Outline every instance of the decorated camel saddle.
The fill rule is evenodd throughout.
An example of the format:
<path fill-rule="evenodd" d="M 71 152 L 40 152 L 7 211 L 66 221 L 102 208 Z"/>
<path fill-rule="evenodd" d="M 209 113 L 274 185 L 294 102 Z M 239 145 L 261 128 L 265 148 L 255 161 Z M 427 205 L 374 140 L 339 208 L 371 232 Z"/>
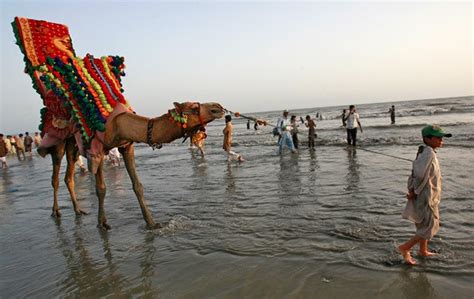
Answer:
<path fill-rule="evenodd" d="M 71 136 L 75 137 L 80 153 L 92 161 L 100 158 L 106 148 L 103 143 L 106 122 L 123 113 L 130 113 L 134 111 L 123 95 L 121 77 L 125 75 L 124 70 L 124 58 L 117 56 L 107 56 L 96 58 L 89 54 L 82 58 L 75 54 L 67 26 L 45 21 L 16 17 L 12 24 L 18 45 L 24 55 L 25 71 L 32 79 L 33 87 L 41 96 L 44 106 L 41 110 L 41 123 L 39 128 L 43 137 L 40 147 L 47 148 L 58 144 Z"/>

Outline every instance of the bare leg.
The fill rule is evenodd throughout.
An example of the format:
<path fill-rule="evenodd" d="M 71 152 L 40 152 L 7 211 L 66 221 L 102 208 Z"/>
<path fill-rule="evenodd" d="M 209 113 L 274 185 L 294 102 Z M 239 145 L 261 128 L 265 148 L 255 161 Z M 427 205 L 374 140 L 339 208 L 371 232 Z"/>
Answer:
<path fill-rule="evenodd" d="M 81 210 L 77 201 L 75 190 L 74 174 L 75 170 L 75 164 L 78 158 L 78 152 L 73 138 L 71 138 L 66 141 L 66 149 L 67 168 L 65 176 L 65 182 L 69 192 L 74 209 L 76 215 L 87 215 L 87 213 Z"/>
<path fill-rule="evenodd" d="M 428 249 L 428 240 L 426 239 L 422 239 L 419 244 L 420 245 L 420 249 L 418 253 L 421 256 L 427 257 L 436 255 L 436 253 L 432 252 L 431 253 Z"/>
<path fill-rule="evenodd" d="M 99 205 L 98 210 L 98 227 L 105 230 L 110 230 L 111 226 L 107 224 L 107 220 L 105 214 L 104 204 L 106 192 L 106 187 L 104 179 L 103 170 L 104 161 L 103 157 L 102 157 L 95 176 L 96 182 L 96 194 L 98 198 Z"/>
<path fill-rule="evenodd" d="M 118 148 L 123 156 L 123 158 L 127 171 L 132 182 L 133 188 L 137 198 L 140 205 L 144 220 L 146 221 L 148 227 L 152 229 L 161 227 L 160 223 L 155 223 L 147 206 L 144 199 L 143 191 L 143 187 L 140 181 L 136 172 L 136 169 L 134 157 L 134 148 L 132 144 L 123 148 Z"/>
<path fill-rule="evenodd" d="M 399 246 L 398 249 L 406 263 L 410 265 L 415 265 L 416 261 L 411 257 L 410 251 L 413 246 L 414 246 L 423 239 L 416 235 L 415 236 L 405 243 Z"/>
<path fill-rule="evenodd" d="M 61 214 L 59 210 L 58 201 L 59 176 L 59 172 L 62 158 L 63 158 L 65 149 L 65 143 L 61 143 L 51 148 L 50 152 L 52 160 L 53 167 L 53 171 L 51 181 L 53 189 L 53 195 L 54 199 L 53 203 L 52 214 L 51 216 L 56 217 L 61 217 Z"/>
<path fill-rule="evenodd" d="M 204 157 L 204 151 L 202 146 L 198 146 L 198 148 L 200 152 L 202 157 Z"/>

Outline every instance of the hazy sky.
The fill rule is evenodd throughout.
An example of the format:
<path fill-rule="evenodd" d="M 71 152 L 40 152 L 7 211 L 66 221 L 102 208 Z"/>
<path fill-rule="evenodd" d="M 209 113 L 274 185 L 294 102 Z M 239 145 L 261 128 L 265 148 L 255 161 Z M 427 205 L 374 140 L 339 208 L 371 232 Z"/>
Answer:
<path fill-rule="evenodd" d="M 126 96 L 138 113 L 147 116 L 161 115 L 171 107 L 173 101 L 218 101 L 230 110 L 245 112 L 340 105 L 375 102 L 473 95 L 473 6 L 472 2 L 342 2 L 229 2 L 87 1 L 42 1 L 0 0 L 1 21 L 0 60 L 0 132 L 13 133 L 36 130 L 40 120 L 41 99 L 31 86 L 31 80 L 24 72 L 23 56 L 15 43 L 10 23 L 17 16 L 46 20 L 68 25 L 77 55 L 82 57 L 88 52 L 97 57 L 104 55 L 120 55 L 125 57 L 127 75 L 123 81 Z"/>

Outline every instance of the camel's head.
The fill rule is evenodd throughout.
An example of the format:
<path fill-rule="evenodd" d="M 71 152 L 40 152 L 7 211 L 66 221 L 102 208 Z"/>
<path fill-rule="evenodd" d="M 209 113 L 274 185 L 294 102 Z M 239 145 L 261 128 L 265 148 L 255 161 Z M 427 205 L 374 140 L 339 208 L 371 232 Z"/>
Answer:
<path fill-rule="evenodd" d="M 212 102 L 206 103 L 193 102 L 189 102 L 179 103 L 175 102 L 174 105 L 175 109 L 173 114 L 179 118 L 185 118 L 186 128 L 184 129 L 191 131 L 203 126 L 208 123 L 216 119 L 222 118 L 225 114 L 224 109 L 220 104 Z"/>

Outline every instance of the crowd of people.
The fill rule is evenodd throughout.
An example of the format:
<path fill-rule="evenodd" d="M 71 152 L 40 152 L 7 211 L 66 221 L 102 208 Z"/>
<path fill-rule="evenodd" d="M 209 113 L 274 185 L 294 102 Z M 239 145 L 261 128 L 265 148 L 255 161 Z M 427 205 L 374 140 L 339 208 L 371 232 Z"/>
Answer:
<path fill-rule="evenodd" d="M 304 124 L 308 129 L 308 146 L 310 149 L 314 149 L 315 138 L 317 137 L 316 130 L 316 119 L 322 119 L 322 114 L 317 114 L 315 119 L 312 119 L 308 114 L 304 120 L 301 116 L 299 122 L 296 115 L 292 115 L 288 121 L 289 110 L 284 110 L 282 115 L 278 120 L 274 131 L 274 135 L 279 137 L 278 138 L 279 153 L 281 154 L 286 146 L 293 154 L 298 149 L 299 145 L 298 133 L 299 133 L 298 127 Z M 346 128 L 347 136 L 347 144 L 354 147 L 356 146 L 357 134 L 358 130 L 363 131 L 359 116 L 354 105 L 350 105 L 348 113 L 346 109 L 344 109 L 341 115 L 342 123 L 342 127 Z M 394 115 L 391 122 L 394 123 Z M 393 112 L 394 113 L 394 106 L 392 106 Z"/>
<path fill-rule="evenodd" d="M 34 133 L 33 137 L 27 132 L 16 135 L 5 135 L 0 132 L 0 158 L 1 168 L 8 168 L 7 157 L 10 156 L 16 156 L 19 161 L 25 161 L 27 156 L 32 157 L 33 155 L 33 149 L 37 148 L 40 146 L 42 139 L 38 131 Z M 111 162 L 112 165 L 116 166 L 120 166 L 121 156 L 117 148 L 113 148 L 106 156 L 105 159 Z M 84 163 L 82 156 L 79 156 L 76 164 L 82 172 L 86 172 L 87 168 Z"/>
<path fill-rule="evenodd" d="M 32 156 L 32 152 L 33 146 L 38 147 L 41 142 L 41 137 L 39 133 L 35 131 L 34 137 L 31 137 L 27 131 L 24 135 L 21 133 L 17 135 L 8 135 L 6 136 L 0 133 L 0 160 L 2 164 L 2 168 L 7 168 L 8 166 L 6 158 L 9 155 L 16 155 L 19 161 L 22 161 L 26 159 L 26 155 Z"/>
<path fill-rule="evenodd" d="M 286 147 L 294 154 L 299 148 L 299 127 L 304 125 L 308 130 L 308 146 L 311 150 L 315 148 L 315 138 L 317 137 L 316 128 L 316 120 L 323 120 L 322 113 L 317 112 L 314 120 L 309 114 L 304 118 L 300 116 L 298 120 L 297 115 L 292 115 L 288 120 L 289 110 L 284 110 L 281 117 L 279 117 L 273 131 L 273 135 L 278 137 L 278 151 L 281 155 Z M 342 127 L 346 129 L 348 146 L 356 147 L 357 141 L 357 134 L 358 130 L 363 131 L 359 115 L 354 105 L 350 105 L 348 110 L 344 109 L 341 115 Z M 232 136 L 233 127 L 231 114 L 225 117 L 226 126 L 223 131 L 224 137 L 223 149 L 228 153 L 228 160 L 244 161 L 242 155 L 236 153 L 231 150 Z M 207 136 L 205 127 L 200 127 L 191 138 L 190 148 L 196 147 L 204 158 L 204 143 Z M 387 113 L 390 113 L 391 125 L 395 124 L 395 107 L 393 104 Z M 246 127 L 248 131 L 251 127 L 251 119 L 247 120 Z M 254 123 L 254 129 L 258 131 L 258 122 L 255 118 Z"/>

